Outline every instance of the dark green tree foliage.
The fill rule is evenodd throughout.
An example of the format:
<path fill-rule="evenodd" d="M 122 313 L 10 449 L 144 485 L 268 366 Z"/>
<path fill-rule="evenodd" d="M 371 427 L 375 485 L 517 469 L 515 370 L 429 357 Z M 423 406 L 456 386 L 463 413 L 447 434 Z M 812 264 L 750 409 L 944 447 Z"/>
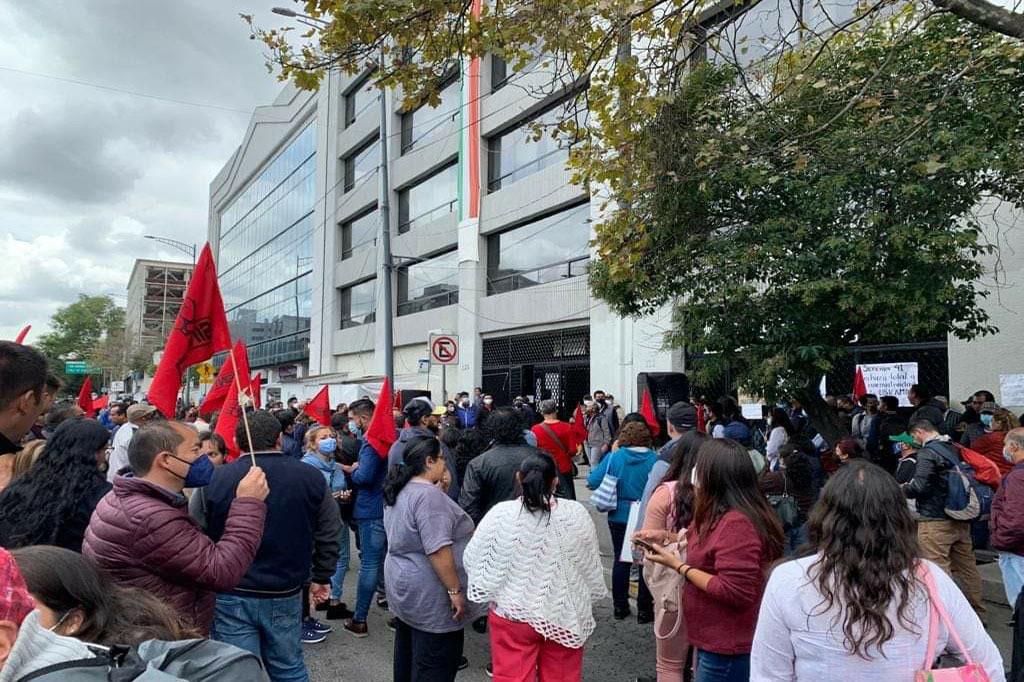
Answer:
<path fill-rule="evenodd" d="M 599 227 L 596 243 L 600 256 L 591 273 L 598 294 L 622 314 L 642 315 L 669 301 L 675 305 L 674 343 L 713 354 L 700 368 L 706 379 L 728 368 L 741 387 L 771 399 L 788 395 L 800 398 L 825 436 L 838 434 L 816 390 L 821 377 L 855 342 L 884 343 L 954 335 L 965 340 L 994 330 L 977 300 L 988 293 L 979 289 L 980 257 L 991 250 L 975 212 L 983 203 L 1003 200 L 1021 208 L 1024 195 L 1024 46 L 950 16 L 934 16 L 897 39 L 880 27 L 854 41 L 838 39 L 814 62 L 814 44 L 773 68 L 798 72 L 783 92 L 765 93 L 733 67 L 705 65 L 690 73 L 678 93 L 644 133 L 637 174 L 648 182 L 628 206 Z"/>
<path fill-rule="evenodd" d="M 51 319 L 52 332 L 42 336 L 36 345 L 48 358 L 52 370 L 63 379 L 66 392 L 76 394 L 84 379 L 81 375 L 64 375 L 64 361 L 61 357 L 73 354 L 81 360 L 95 361 L 103 347 L 109 345 L 106 339 L 124 338 L 125 310 L 117 306 L 109 296 L 89 296 L 82 294 L 75 302 L 58 309 Z"/>

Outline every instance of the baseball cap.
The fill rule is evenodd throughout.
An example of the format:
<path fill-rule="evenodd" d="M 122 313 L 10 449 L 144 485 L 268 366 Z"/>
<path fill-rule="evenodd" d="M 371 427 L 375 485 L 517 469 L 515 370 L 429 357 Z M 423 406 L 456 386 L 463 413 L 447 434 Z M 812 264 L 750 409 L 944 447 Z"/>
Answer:
<path fill-rule="evenodd" d="M 988 412 L 993 413 L 1000 409 L 999 405 L 994 402 L 985 402 L 978 409 L 978 413 Z"/>
<path fill-rule="evenodd" d="M 684 401 L 679 401 L 670 406 L 666 414 L 666 420 L 678 429 L 691 429 L 696 428 L 697 422 L 697 412 L 695 407 L 691 404 Z"/>
<path fill-rule="evenodd" d="M 127 417 L 130 422 L 134 422 L 139 419 L 152 415 L 156 410 L 155 406 L 139 403 L 129 407 L 127 411 Z"/>
<path fill-rule="evenodd" d="M 921 446 L 907 433 L 905 432 L 900 434 L 892 436 L 889 436 L 889 440 L 893 442 L 902 443 L 916 448 Z"/>
<path fill-rule="evenodd" d="M 12 622 L 20 626 L 24 619 L 35 607 L 24 580 L 11 554 L 0 547 L 0 621 Z"/>

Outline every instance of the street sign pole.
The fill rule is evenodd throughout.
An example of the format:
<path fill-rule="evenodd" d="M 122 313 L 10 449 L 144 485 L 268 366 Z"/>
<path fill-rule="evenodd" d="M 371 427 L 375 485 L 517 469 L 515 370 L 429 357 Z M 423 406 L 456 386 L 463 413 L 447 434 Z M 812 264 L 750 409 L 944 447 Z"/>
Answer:
<path fill-rule="evenodd" d="M 442 400 L 447 403 L 447 388 L 446 383 L 447 369 L 447 365 L 442 365 Z"/>

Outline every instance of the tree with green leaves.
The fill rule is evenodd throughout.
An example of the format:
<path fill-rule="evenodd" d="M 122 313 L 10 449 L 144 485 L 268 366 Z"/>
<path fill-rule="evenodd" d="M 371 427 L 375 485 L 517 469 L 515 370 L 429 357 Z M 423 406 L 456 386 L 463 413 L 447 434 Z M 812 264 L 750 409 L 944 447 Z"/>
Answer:
<path fill-rule="evenodd" d="M 1024 208 L 1024 46 L 949 15 L 935 15 L 893 44 L 893 33 L 881 26 L 854 41 L 837 40 L 829 53 L 804 69 L 812 44 L 781 67 L 804 73 L 804 78 L 767 106 L 751 96 L 734 67 L 705 65 L 693 70 L 642 137 L 639 172 L 651 186 L 635 195 L 630 212 L 616 212 L 599 232 L 592 279 L 597 293 L 622 314 L 641 315 L 667 302 L 675 306 L 674 340 L 694 351 L 710 351 L 699 371 L 711 377 L 727 369 L 742 388 L 768 398 L 798 397 L 827 438 L 840 434 L 817 392 L 820 379 L 856 343 L 894 343 L 956 336 L 965 340 L 994 330 L 978 300 L 989 294 L 977 283 L 984 271 L 978 257 L 991 251 L 982 214 L 1000 200 Z"/>
<path fill-rule="evenodd" d="M 69 376 L 64 373 L 64 361 L 71 357 L 88 361 L 119 353 L 114 347 L 124 337 L 125 311 L 108 296 L 88 296 L 81 293 L 77 301 L 58 309 L 51 318 L 51 331 L 41 337 L 36 345 L 47 357 L 53 372 L 63 379 L 68 391 L 73 393 L 85 378 L 80 376 Z"/>

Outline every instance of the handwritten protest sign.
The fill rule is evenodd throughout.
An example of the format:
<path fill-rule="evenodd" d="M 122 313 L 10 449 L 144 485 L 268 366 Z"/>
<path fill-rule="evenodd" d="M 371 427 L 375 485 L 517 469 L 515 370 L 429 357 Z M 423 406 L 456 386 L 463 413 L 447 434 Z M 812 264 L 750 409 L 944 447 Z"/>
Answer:
<path fill-rule="evenodd" d="M 898 363 L 862 364 L 856 366 L 862 371 L 867 392 L 879 397 L 886 396 L 894 396 L 898 398 L 901 406 L 907 407 L 911 405 L 907 398 L 908 388 L 918 382 L 918 363 L 914 362 Z"/>

